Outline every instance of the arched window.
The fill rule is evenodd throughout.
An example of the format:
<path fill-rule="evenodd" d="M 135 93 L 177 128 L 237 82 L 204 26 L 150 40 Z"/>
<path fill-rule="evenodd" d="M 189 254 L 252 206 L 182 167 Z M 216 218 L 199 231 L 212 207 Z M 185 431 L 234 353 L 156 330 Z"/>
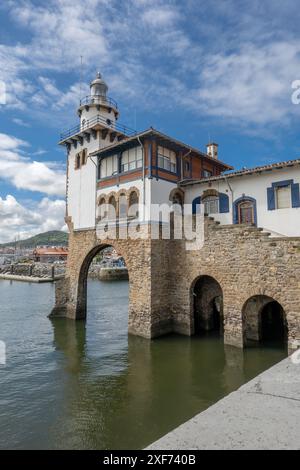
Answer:
<path fill-rule="evenodd" d="M 115 220 L 116 218 L 116 207 L 117 207 L 116 203 L 116 199 L 113 195 L 111 196 L 110 197 L 108 203 L 109 204 L 108 209 L 108 219 L 111 220 Z"/>
<path fill-rule="evenodd" d="M 181 193 L 177 192 L 176 191 L 172 197 L 172 202 L 173 204 L 177 204 L 181 206 L 182 208 L 183 206 L 183 197 Z"/>
<path fill-rule="evenodd" d="M 130 194 L 129 199 L 129 208 L 128 215 L 133 218 L 138 218 L 139 214 L 138 206 L 139 202 L 139 198 L 137 193 L 136 191 L 132 191 Z"/>
<path fill-rule="evenodd" d="M 126 218 L 127 216 L 127 199 L 125 194 L 123 193 L 121 193 L 119 197 L 119 218 L 122 219 Z"/>
<path fill-rule="evenodd" d="M 82 150 L 82 165 L 85 165 L 87 162 L 87 150 L 86 148 Z"/>
<path fill-rule="evenodd" d="M 98 216 L 100 220 L 104 218 L 106 216 L 105 205 L 106 202 L 104 197 L 101 197 L 99 201 L 98 207 L 99 205 L 98 212 Z"/>
<path fill-rule="evenodd" d="M 201 197 L 199 196 L 195 198 L 192 202 L 192 213 L 193 215 L 198 214 L 200 214 Z"/>
<path fill-rule="evenodd" d="M 217 196 L 208 196 L 202 199 L 202 203 L 204 204 L 204 213 L 207 214 L 214 214 L 219 213 L 219 197 Z"/>

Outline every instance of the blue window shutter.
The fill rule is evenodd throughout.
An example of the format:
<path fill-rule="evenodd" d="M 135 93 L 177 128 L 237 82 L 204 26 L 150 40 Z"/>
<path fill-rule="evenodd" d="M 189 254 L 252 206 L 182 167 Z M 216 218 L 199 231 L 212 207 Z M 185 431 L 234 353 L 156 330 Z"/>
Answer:
<path fill-rule="evenodd" d="M 219 212 L 222 213 L 228 213 L 229 211 L 229 199 L 228 195 L 227 195 L 223 193 L 219 193 Z"/>
<path fill-rule="evenodd" d="M 275 192 L 273 187 L 269 187 L 271 188 L 267 188 L 267 198 L 268 210 L 275 210 Z"/>
<path fill-rule="evenodd" d="M 300 207 L 300 196 L 299 187 L 299 183 L 296 183 L 291 185 L 292 202 L 292 206 L 293 208 Z"/>
<path fill-rule="evenodd" d="M 192 214 L 195 214 L 200 213 L 200 207 L 201 201 L 201 197 L 197 197 L 193 200 L 192 205 Z"/>
<path fill-rule="evenodd" d="M 233 206 L 233 222 L 234 224 L 238 224 L 238 202 L 235 202 Z"/>

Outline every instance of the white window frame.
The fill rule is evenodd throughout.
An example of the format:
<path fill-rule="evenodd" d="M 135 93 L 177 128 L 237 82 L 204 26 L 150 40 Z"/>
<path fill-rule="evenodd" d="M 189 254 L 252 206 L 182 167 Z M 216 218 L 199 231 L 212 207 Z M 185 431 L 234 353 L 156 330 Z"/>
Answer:
<path fill-rule="evenodd" d="M 176 152 L 173 151 L 165 147 L 159 146 L 158 147 L 157 153 L 158 161 L 158 167 L 162 169 L 166 170 L 172 173 L 176 173 L 177 171 L 177 167 Z"/>
<path fill-rule="evenodd" d="M 292 198 L 291 185 L 284 185 L 282 186 L 277 186 L 275 189 L 275 200 L 276 208 L 277 210 L 284 209 L 288 209 L 292 207 Z M 284 190 L 288 192 L 289 196 L 289 205 L 288 205 L 284 207 L 279 207 L 279 194 L 280 190 Z"/>
<path fill-rule="evenodd" d="M 114 155 L 105 158 L 100 161 L 100 179 L 106 178 L 114 176 L 118 173 L 118 155 Z"/>
<path fill-rule="evenodd" d="M 129 171 L 133 171 L 139 168 L 142 168 L 142 163 L 143 154 L 142 150 L 140 146 L 138 146 L 127 150 L 123 151 L 121 157 L 121 173 L 124 173 Z"/>

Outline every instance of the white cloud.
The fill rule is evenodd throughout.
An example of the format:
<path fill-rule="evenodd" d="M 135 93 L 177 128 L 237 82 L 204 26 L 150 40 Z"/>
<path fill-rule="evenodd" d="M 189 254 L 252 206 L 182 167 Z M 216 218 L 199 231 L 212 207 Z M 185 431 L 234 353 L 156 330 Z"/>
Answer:
<path fill-rule="evenodd" d="M 16 118 L 12 119 L 13 122 L 18 125 L 22 127 L 31 127 L 29 123 L 19 118 Z"/>
<path fill-rule="evenodd" d="M 173 28 L 179 18 L 178 8 L 174 5 L 158 0 L 152 2 L 131 0 L 123 4 L 113 0 L 87 0 L 83 2 L 76 0 L 50 0 L 47 4 L 38 6 L 29 0 L 17 1 L 12 0 L 9 4 L 11 19 L 28 32 L 29 40 L 21 45 L 3 45 L 0 61 L 3 65 L 2 70 L 7 70 L 2 78 L 8 82 L 8 107 L 25 110 L 24 103 L 30 103 L 29 112 L 50 122 L 49 106 L 52 110 L 63 109 L 67 112 L 73 111 L 72 106 L 77 106 L 79 101 L 80 56 L 83 55 L 83 81 L 88 81 L 98 68 L 108 70 L 110 79 L 123 76 L 125 70 L 129 70 L 129 75 L 134 77 L 134 82 L 122 82 L 116 91 L 126 97 L 125 89 L 131 87 L 136 96 L 145 96 L 144 91 L 148 86 L 141 77 L 147 77 L 147 67 L 143 64 L 142 55 L 147 54 L 151 49 L 177 55 L 187 48 L 189 44 L 188 38 L 178 29 Z M 77 80 L 66 90 L 59 89 L 50 74 L 70 72 L 77 75 Z M 62 120 L 60 115 L 53 115 L 56 125 Z M 145 41 L 145 27 L 147 31 L 148 41 Z M 155 28 L 159 27 L 159 35 Z M 82 95 L 89 90 L 84 89 Z"/>
<path fill-rule="evenodd" d="M 47 153 L 47 151 L 41 148 L 38 148 L 38 149 L 30 154 L 33 156 L 38 156 L 43 155 Z"/>
<path fill-rule="evenodd" d="M 86 0 L 82 2 L 78 0 L 53 0 L 42 6 L 34 5 L 31 1 L 17 2 L 12 2 L 11 15 L 21 26 L 30 30 L 32 34 L 31 42 L 26 46 L 30 54 L 29 59 L 32 65 L 38 68 L 61 70 L 61 67 L 72 69 L 78 68 L 80 54 L 84 55 L 88 61 L 93 60 L 97 57 L 103 61 L 108 55 L 107 45 L 102 23 L 102 17 L 106 12 L 105 5 L 109 2 L 98 0 Z"/>
<path fill-rule="evenodd" d="M 36 203 L 32 203 L 30 208 L 19 203 L 14 196 L 8 195 L 4 198 L 0 198 L 0 243 L 12 241 L 17 237 L 22 239 L 33 235 L 51 230 L 65 230 L 64 218 L 65 208 L 65 202 L 62 200 L 52 200 L 48 198 L 44 198 L 40 201 Z"/>
<path fill-rule="evenodd" d="M 47 94 L 48 95 L 54 97 L 58 97 L 62 94 L 61 93 L 57 88 L 53 80 L 50 79 L 46 77 L 39 77 L 39 81 L 41 84 L 44 90 Z"/>
<path fill-rule="evenodd" d="M 23 189 L 33 191 L 37 191 L 51 195 L 57 195 L 64 196 L 65 192 L 65 171 L 56 168 L 55 162 L 51 164 L 32 160 L 24 154 L 23 147 L 27 148 L 29 144 L 21 139 L 5 134 L 0 134 L 0 178 L 7 180 L 18 189 Z"/>
<path fill-rule="evenodd" d="M 131 106 L 150 107 L 155 110 L 187 105 L 202 117 L 203 113 L 217 120 L 226 118 L 230 122 L 244 125 L 248 123 L 260 126 L 264 124 L 287 121 L 296 111 L 290 102 L 290 83 L 297 78 L 300 67 L 297 24 L 287 14 L 287 10 L 296 13 L 294 2 L 288 2 L 288 8 L 273 0 L 261 3 L 257 0 L 238 9 L 235 1 L 222 2 L 211 0 L 204 2 L 189 0 L 183 7 L 181 1 L 155 0 L 129 0 L 122 2 L 115 0 L 53 0 L 38 5 L 30 0 L 8 2 L 12 21 L 18 22 L 18 27 L 25 30 L 29 39 L 22 44 L 0 46 L 0 79 L 6 80 L 8 91 L 8 106 L 28 111 L 24 104 L 30 104 L 30 112 L 39 117 L 60 126 L 63 116 L 70 116 L 79 101 L 80 55 L 84 56 L 83 81 L 88 81 L 98 68 L 102 70 L 111 88 Z M 60 75 L 69 72 L 73 82 L 64 90 L 58 85 Z M 259 4 L 261 15 L 257 17 L 256 10 Z M 270 25 L 270 11 L 274 12 Z"/>
<path fill-rule="evenodd" d="M 288 119 L 295 111 L 295 107 L 291 102 L 291 84 L 294 78 L 298 76 L 300 63 L 299 61 L 300 47 L 299 43 L 289 42 L 277 42 L 260 47 L 247 44 L 232 54 L 225 54 L 221 53 L 213 55 L 206 59 L 200 75 L 199 86 L 190 97 L 194 100 L 190 104 L 208 115 L 231 119 L 246 123 L 264 124 L 277 122 L 282 125 L 284 120 Z"/>
<path fill-rule="evenodd" d="M 16 137 L 1 133 L 0 134 L 0 149 L 3 150 L 16 150 L 20 148 L 21 147 L 28 147 L 29 145 L 27 142 L 21 139 L 16 138 Z"/>
<path fill-rule="evenodd" d="M 173 9 L 165 6 L 157 7 L 147 9 L 142 15 L 142 20 L 146 23 L 151 26 L 157 27 L 168 26 L 172 27 L 178 18 L 179 16 L 177 12 Z"/>

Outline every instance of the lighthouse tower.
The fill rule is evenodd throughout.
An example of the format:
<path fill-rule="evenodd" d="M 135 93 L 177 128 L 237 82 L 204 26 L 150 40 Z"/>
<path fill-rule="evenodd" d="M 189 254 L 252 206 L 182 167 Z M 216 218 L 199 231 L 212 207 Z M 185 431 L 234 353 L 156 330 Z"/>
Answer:
<path fill-rule="evenodd" d="M 108 88 L 99 71 L 90 84 L 90 94 L 81 100 L 77 111 L 79 118 L 79 123 L 62 133 L 59 143 L 67 148 L 67 170 L 66 219 L 68 224 L 72 224 L 74 230 L 95 227 L 97 174 L 99 166 L 99 160 L 92 154 L 96 151 L 112 145 L 121 141 L 132 133 L 131 129 L 118 123 L 119 113 L 117 103 L 111 98 L 107 96 Z"/>
<path fill-rule="evenodd" d="M 96 78 L 90 83 L 90 95 L 80 100 L 80 105 L 78 109 L 78 114 L 80 119 L 81 130 L 89 129 L 91 125 L 97 124 L 114 129 L 115 128 L 115 124 L 119 116 L 119 113 L 117 103 L 111 98 L 107 96 L 108 87 L 106 83 L 98 71 Z"/>

